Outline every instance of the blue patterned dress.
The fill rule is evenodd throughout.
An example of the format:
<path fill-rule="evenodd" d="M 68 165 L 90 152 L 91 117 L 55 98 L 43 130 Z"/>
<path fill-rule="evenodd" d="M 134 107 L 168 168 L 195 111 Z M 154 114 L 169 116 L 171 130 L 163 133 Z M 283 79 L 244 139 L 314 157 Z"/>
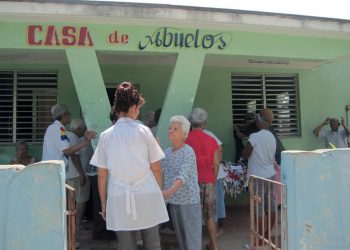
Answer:
<path fill-rule="evenodd" d="M 165 152 L 165 157 L 161 162 L 162 169 L 164 174 L 164 190 L 166 190 L 172 186 L 177 179 L 181 180 L 183 184 L 170 198 L 168 201 L 172 218 L 178 241 L 180 250 L 201 250 L 202 224 L 202 219 L 200 201 L 200 192 L 198 182 L 197 166 L 195 153 L 189 145 L 185 144 L 183 147 L 175 151 L 171 148 L 168 148 Z"/>

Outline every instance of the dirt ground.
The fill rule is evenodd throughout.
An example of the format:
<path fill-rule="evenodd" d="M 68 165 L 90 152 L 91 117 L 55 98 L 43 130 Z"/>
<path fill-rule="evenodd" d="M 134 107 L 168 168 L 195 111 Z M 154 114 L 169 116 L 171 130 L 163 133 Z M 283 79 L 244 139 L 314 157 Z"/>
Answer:
<path fill-rule="evenodd" d="M 224 221 L 223 234 L 218 237 L 219 250 L 235 250 L 244 249 L 244 245 L 249 242 L 249 207 L 245 206 L 243 207 L 226 207 L 227 218 Z M 90 221 L 84 223 L 83 228 L 77 235 L 77 240 L 80 245 L 78 249 L 81 250 L 117 250 L 117 241 L 92 240 L 91 229 L 92 225 Z M 177 243 L 175 235 L 161 234 L 161 237 L 164 250 L 178 250 Z M 203 240 L 204 244 L 208 242 L 208 238 L 204 229 Z"/>

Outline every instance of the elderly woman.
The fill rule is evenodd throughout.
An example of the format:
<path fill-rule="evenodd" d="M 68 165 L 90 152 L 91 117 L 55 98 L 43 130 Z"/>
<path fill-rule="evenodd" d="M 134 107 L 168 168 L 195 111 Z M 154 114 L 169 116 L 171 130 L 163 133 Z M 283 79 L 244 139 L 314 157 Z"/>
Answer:
<path fill-rule="evenodd" d="M 35 162 L 35 157 L 30 156 L 28 153 L 28 145 L 26 141 L 18 141 L 16 145 L 16 157 L 11 160 L 10 164 L 21 164 L 25 166 L 29 165 Z"/>
<path fill-rule="evenodd" d="M 119 247 L 122 250 L 137 250 L 138 248 L 135 235 L 137 230 L 141 230 L 143 241 L 144 249 L 161 250 L 158 224 L 168 221 L 168 215 L 166 209 L 164 199 L 160 187 L 162 187 L 162 174 L 160 164 L 160 160 L 164 158 L 164 154 L 156 141 L 149 128 L 136 121 L 144 101 L 133 84 L 128 82 L 125 82 L 117 86 L 114 103 L 112 109 L 118 115 L 118 119 L 114 125 L 101 134 L 97 147 L 90 163 L 98 167 L 98 182 L 102 211 L 102 216 L 106 219 L 107 225 L 107 229 L 112 230 L 117 232 Z M 108 191 L 107 188 L 107 178 L 108 180 Z"/>
<path fill-rule="evenodd" d="M 190 122 L 183 116 L 173 116 L 170 120 L 170 124 L 168 133 L 168 137 L 173 145 L 165 151 L 165 158 L 160 162 L 164 173 L 164 189 L 163 194 L 165 199 L 169 204 L 170 211 L 179 245 L 180 250 L 201 250 L 201 242 L 202 230 L 200 197 L 195 153 L 192 148 L 184 143 L 188 135 L 190 128 Z"/>
<path fill-rule="evenodd" d="M 219 166 L 219 160 L 218 153 L 219 147 L 215 139 L 203 132 L 207 119 L 207 113 L 204 109 L 198 108 L 194 108 L 189 117 L 193 129 L 190 131 L 185 143 L 192 147 L 196 156 L 198 176 L 198 180 L 200 188 L 200 192 L 202 209 L 202 219 L 204 224 L 206 224 L 210 241 L 210 244 L 206 246 L 207 249 L 214 250 L 218 249 L 216 234 L 217 229 L 215 220 L 216 218 L 216 194 L 215 187 Z"/>

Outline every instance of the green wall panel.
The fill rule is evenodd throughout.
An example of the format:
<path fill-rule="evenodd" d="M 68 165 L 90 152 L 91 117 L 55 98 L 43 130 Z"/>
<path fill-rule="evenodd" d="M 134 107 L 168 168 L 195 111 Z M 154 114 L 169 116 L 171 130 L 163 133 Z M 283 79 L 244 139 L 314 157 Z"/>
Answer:
<path fill-rule="evenodd" d="M 203 67 L 202 74 L 195 100 L 194 107 L 203 107 L 208 113 L 208 119 L 207 128 L 215 134 L 223 143 L 223 160 L 232 160 L 234 151 L 233 144 L 232 124 L 231 95 L 231 72 L 229 68 L 209 67 Z"/>
<path fill-rule="evenodd" d="M 155 136 L 159 137 L 161 147 L 165 148 L 169 147 L 171 143 L 167 138 L 170 118 L 175 115 L 187 115 L 192 109 L 196 94 L 205 57 L 205 55 L 200 53 L 189 53 L 181 52 L 177 57 L 176 65 L 173 72 L 172 77 L 167 90 L 165 101 L 163 105 L 162 111 Z"/>
<path fill-rule="evenodd" d="M 110 124 L 108 117 L 104 112 L 108 113 L 110 107 L 105 86 L 95 51 L 90 49 L 80 49 L 67 49 L 66 52 L 73 78 L 74 85 L 76 90 L 84 119 L 88 130 L 92 130 L 96 131 L 97 135 L 100 135 Z M 97 139 L 91 142 L 94 148 L 97 146 Z"/>

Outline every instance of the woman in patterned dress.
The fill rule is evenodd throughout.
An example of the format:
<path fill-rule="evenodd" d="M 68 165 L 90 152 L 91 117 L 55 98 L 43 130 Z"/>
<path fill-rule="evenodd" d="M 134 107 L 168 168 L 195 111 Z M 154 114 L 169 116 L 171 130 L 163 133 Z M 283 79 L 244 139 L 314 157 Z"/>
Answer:
<path fill-rule="evenodd" d="M 180 250 L 201 250 L 202 226 L 202 221 L 200 199 L 200 193 L 198 183 L 197 167 L 195 154 L 192 148 L 184 142 L 188 135 L 190 128 L 190 122 L 183 116 L 173 116 L 170 120 L 170 124 L 168 133 L 168 137 L 173 145 L 165 151 L 165 158 L 160 162 L 164 173 L 164 189 L 163 194 L 165 199 L 169 204 L 171 214 Z"/>

